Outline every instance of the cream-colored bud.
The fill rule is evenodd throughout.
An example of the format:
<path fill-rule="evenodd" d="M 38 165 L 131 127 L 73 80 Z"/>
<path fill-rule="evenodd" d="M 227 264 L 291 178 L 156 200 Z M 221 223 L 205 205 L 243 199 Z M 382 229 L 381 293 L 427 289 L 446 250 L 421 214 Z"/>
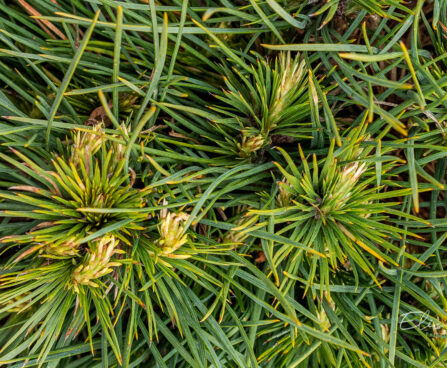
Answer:
<path fill-rule="evenodd" d="M 86 285 L 94 287 L 98 287 L 94 280 L 98 279 L 113 271 L 113 267 L 117 267 L 122 264 L 119 262 L 111 262 L 112 256 L 117 253 L 123 253 L 117 248 L 119 244 L 119 240 L 112 236 L 106 236 L 95 242 L 90 248 L 90 250 L 83 263 L 76 268 L 72 275 L 71 279 L 73 287 L 76 292 L 79 292 L 79 285 Z"/>
<path fill-rule="evenodd" d="M 255 152 L 262 148 L 265 142 L 264 136 L 260 135 L 259 135 L 248 137 L 244 135 L 242 138 L 241 142 L 237 144 L 237 145 L 239 152 L 239 156 L 245 158 L 249 157 Z"/>
<path fill-rule="evenodd" d="M 46 246 L 42 249 L 41 253 L 45 254 L 49 256 L 59 256 L 63 257 L 70 256 L 74 256 L 78 254 L 79 250 L 79 244 L 77 243 L 75 238 L 71 238 L 61 243 L 49 243 L 44 245 Z"/>
<path fill-rule="evenodd" d="M 76 165 L 80 160 L 86 160 L 90 156 L 94 155 L 100 148 L 104 141 L 104 133 L 102 128 L 102 124 L 97 124 L 89 130 L 77 130 L 73 135 L 73 142 L 70 161 Z"/>
<path fill-rule="evenodd" d="M 159 229 L 160 237 L 157 243 L 160 249 L 161 255 L 166 255 L 170 254 L 174 252 L 187 242 L 188 237 L 187 234 L 183 234 L 184 228 L 184 222 L 189 218 L 188 214 L 182 212 L 178 214 L 169 212 L 161 220 L 159 224 Z"/>

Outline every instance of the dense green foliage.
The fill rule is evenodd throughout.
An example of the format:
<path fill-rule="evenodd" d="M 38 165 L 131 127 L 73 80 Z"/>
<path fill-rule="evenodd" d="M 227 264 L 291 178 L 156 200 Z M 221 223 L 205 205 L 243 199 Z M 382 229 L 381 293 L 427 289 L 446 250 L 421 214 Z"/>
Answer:
<path fill-rule="evenodd" d="M 205 368 L 404 367 L 446 367 L 447 361 L 446 181 L 447 153 L 447 0 L 353 0 L 85 0 L 0 0 L 0 366 Z"/>

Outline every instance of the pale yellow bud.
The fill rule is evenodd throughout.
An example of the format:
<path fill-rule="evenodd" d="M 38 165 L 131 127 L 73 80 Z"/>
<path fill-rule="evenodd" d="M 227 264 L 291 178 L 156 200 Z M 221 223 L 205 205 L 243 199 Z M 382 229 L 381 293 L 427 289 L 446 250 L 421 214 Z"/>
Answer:
<path fill-rule="evenodd" d="M 243 136 L 241 141 L 242 142 L 237 144 L 237 145 L 239 152 L 239 156 L 245 158 L 249 157 L 255 152 L 262 148 L 265 142 L 264 137 L 261 135 L 255 135 L 257 136 L 246 137 L 248 136 Z"/>
<path fill-rule="evenodd" d="M 323 330 L 328 330 L 331 325 L 330 321 L 324 309 L 322 307 L 321 310 L 316 312 L 317 316 Z"/>
<path fill-rule="evenodd" d="M 61 257 L 70 256 L 74 256 L 78 254 L 79 250 L 79 246 L 75 238 L 71 238 L 61 243 L 52 243 L 46 244 L 44 248 L 42 249 L 42 253 L 51 256 L 63 256 Z"/>
<path fill-rule="evenodd" d="M 76 292 L 79 292 L 79 285 L 87 285 L 93 287 L 98 287 L 94 280 L 104 276 L 113 271 L 112 267 L 117 267 L 122 264 L 119 262 L 111 262 L 111 259 L 114 254 L 124 252 L 116 248 L 119 246 L 119 240 L 112 236 L 105 236 L 91 246 L 88 255 L 82 264 L 76 268 L 72 275 L 72 285 Z"/>
<path fill-rule="evenodd" d="M 287 207 L 290 203 L 290 202 L 292 195 L 292 189 L 288 181 L 284 178 L 281 182 L 278 182 L 278 188 L 279 186 L 277 199 L 279 207 Z"/>
<path fill-rule="evenodd" d="M 277 70 L 280 74 L 280 85 L 276 93 L 275 99 L 269 110 L 268 123 L 269 129 L 274 129 L 279 121 L 281 114 L 288 103 L 287 100 L 289 92 L 301 82 L 306 71 L 304 59 L 300 61 L 299 56 L 293 59 L 292 60 L 290 52 L 282 52 L 279 57 Z"/>
<path fill-rule="evenodd" d="M 76 164 L 81 160 L 86 160 L 90 156 L 94 155 L 100 148 L 104 141 L 104 133 L 102 129 L 102 124 L 97 124 L 89 130 L 80 130 L 76 131 L 73 135 L 73 142 L 70 161 Z"/>
<path fill-rule="evenodd" d="M 189 218 L 188 214 L 182 212 L 178 214 L 170 212 L 165 215 L 160 221 L 159 228 L 160 238 L 157 243 L 161 251 L 161 255 L 166 255 L 170 254 L 174 252 L 187 242 L 188 234 L 183 234 L 184 228 L 184 222 Z"/>

